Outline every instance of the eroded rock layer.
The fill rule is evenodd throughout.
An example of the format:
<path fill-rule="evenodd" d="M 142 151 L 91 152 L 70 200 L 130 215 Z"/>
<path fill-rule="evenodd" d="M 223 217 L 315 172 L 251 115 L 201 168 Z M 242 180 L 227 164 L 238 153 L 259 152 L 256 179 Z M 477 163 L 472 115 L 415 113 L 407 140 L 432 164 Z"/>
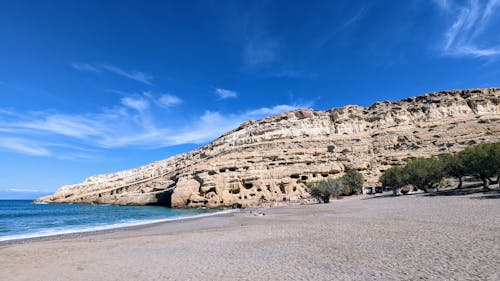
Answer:
<path fill-rule="evenodd" d="M 428 94 L 395 102 L 379 102 L 367 107 L 351 106 L 323 111 L 305 109 L 265 118 L 259 121 L 248 121 L 204 147 L 135 169 L 90 177 L 80 184 L 64 186 L 52 195 L 36 200 L 51 203 L 98 203 L 130 205 L 160 204 L 173 207 L 234 207 L 273 206 L 294 203 L 307 203 L 312 201 L 306 184 L 324 179 L 340 177 L 347 169 L 355 169 L 364 174 L 366 187 L 376 185 L 380 174 L 392 165 L 401 164 L 412 158 L 429 156 L 458 151 L 474 144 L 500 141 L 500 88 L 479 89 L 446 91 Z"/>

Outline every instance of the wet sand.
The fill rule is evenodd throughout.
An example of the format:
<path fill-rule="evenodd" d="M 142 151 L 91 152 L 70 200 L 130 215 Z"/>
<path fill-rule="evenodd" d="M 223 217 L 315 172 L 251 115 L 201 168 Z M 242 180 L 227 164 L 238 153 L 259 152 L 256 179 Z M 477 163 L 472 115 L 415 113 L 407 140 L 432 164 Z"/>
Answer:
<path fill-rule="evenodd" d="M 380 196 L 373 198 L 343 200 L 321 205 L 296 206 L 263 210 L 266 216 L 254 216 L 246 210 L 233 214 L 100 232 L 22 241 L 8 244 L 0 244 L 0 275 L 3 280 L 499 280 L 500 244 L 500 193 L 495 192 L 447 196 L 426 196 L 421 194 L 408 196 Z"/>

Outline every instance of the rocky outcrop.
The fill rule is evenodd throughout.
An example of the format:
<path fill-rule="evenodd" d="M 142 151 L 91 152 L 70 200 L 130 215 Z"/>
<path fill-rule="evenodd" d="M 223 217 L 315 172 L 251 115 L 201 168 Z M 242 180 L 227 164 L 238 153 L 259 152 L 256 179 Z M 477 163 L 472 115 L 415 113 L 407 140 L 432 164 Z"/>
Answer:
<path fill-rule="evenodd" d="M 36 200 L 51 203 L 103 203 L 129 205 L 159 204 L 178 208 L 189 207 L 231 207 L 272 206 L 293 203 L 307 203 L 312 201 L 306 184 L 324 179 L 340 177 L 347 169 L 355 169 L 364 174 L 367 186 L 376 185 L 379 175 L 392 165 L 401 164 L 412 158 L 429 156 L 458 151 L 473 144 L 500 141 L 500 88 L 479 89 L 446 91 L 428 94 L 399 101 L 378 102 L 368 107 L 351 106 L 323 111 L 304 109 L 245 123 L 209 144 L 198 149 L 135 169 L 91 177 L 79 184 L 63 186 L 55 194 Z"/>

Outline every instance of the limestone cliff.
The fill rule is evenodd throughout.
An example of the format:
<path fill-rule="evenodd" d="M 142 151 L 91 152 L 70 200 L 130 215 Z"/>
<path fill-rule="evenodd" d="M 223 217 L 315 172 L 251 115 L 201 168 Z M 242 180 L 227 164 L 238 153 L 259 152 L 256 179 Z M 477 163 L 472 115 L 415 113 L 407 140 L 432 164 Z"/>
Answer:
<path fill-rule="evenodd" d="M 248 121 L 209 144 L 193 151 L 149 164 L 135 169 L 91 177 L 79 184 L 63 186 L 54 195 L 41 198 L 36 200 L 51 203 L 104 203 L 128 205 L 160 204 L 173 207 L 224 207 L 271 206 L 287 204 L 291 202 L 307 203 L 312 201 L 308 192 L 307 183 L 341 176 L 346 169 L 355 169 L 364 174 L 367 186 L 376 185 L 379 175 L 390 166 L 403 163 L 411 158 L 424 157 L 461 150 L 467 146 L 479 143 L 500 141 L 500 88 L 489 88 L 438 92 L 398 101 L 379 102 L 367 107 L 351 106 L 323 111 L 304 109 L 265 118 L 259 121 Z"/>

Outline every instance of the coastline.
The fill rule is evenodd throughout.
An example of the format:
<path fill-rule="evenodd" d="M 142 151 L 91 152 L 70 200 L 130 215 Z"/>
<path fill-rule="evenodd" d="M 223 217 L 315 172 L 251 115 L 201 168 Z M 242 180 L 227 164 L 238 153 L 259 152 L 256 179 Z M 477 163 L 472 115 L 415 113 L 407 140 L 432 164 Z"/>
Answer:
<path fill-rule="evenodd" d="M 268 213 L 274 210 L 279 209 L 293 208 L 299 206 L 304 206 L 315 205 L 313 204 L 303 204 L 305 205 L 296 204 L 294 205 L 286 205 L 271 207 L 261 207 L 237 209 L 222 209 L 209 213 L 205 213 L 192 216 L 161 219 L 155 219 L 150 222 L 146 221 L 143 223 L 132 224 L 123 226 L 115 226 L 105 227 L 101 229 L 76 231 L 72 231 L 67 233 L 53 234 L 32 237 L 4 240 L 0 240 L 0 249 L 3 245 L 22 244 L 41 241 L 48 241 L 68 239 L 83 238 L 93 235 L 106 234 L 126 230 L 139 230 L 150 227 L 177 222 L 179 223 L 194 220 L 200 220 L 209 217 L 221 217 L 254 212 L 263 212 Z M 368 197 L 365 195 L 355 195 L 339 199 L 335 199 L 336 202 L 343 202 L 351 200 L 358 200 Z M 49 204 L 47 203 L 34 203 L 37 204 Z"/>
<path fill-rule="evenodd" d="M 217 211 L 189 216 L 184 216 L 169 218 L 148 220 L 126 223 L 128 222 L 122 223 L 112 224 L 108 226 L 83 228 L 81 229 L 70 229 L 65 233 L 58 233 L 42 235 L 36 234 L 27 234 L 21 236 L 33 236 L 31 237 L 17 238 L 4 240 L 0 240 L 0 246 L 14 244 L 23 244 L 33 242 L 80 238 L 88 236 L 108 233 L 112 233 L 116 231 L 129 230 L 135 230 L 166 223 L 178 222 L 201 219 L 213 216 L 223 216 L 238 213 L 242 210 L 238 209 L 223 209 Z M 18 237 L 22 235 L 14 235 Z"/>
<path fill-rule="evenodd" d="M 430 196 L 426 194 L 393 197 L 383 196 L 334 201 L 329 204 L 305 205 L 263 209 L 265 216 L 253 216 L 248 209 L 235 213 L 102 231 L 73 236 L 65 235 L 44 240 L 26 240 L 21 243 L 1 244 L 0 249 L 0 274 L 7 280 L 244 280 L 410 280 L 421 279 L 442 280 L 497 279 L 496 264 L 500 255 L 500 216 L 499 195 L 497 191 L 489 193 L 478 193 L 455 196 Z"/>

